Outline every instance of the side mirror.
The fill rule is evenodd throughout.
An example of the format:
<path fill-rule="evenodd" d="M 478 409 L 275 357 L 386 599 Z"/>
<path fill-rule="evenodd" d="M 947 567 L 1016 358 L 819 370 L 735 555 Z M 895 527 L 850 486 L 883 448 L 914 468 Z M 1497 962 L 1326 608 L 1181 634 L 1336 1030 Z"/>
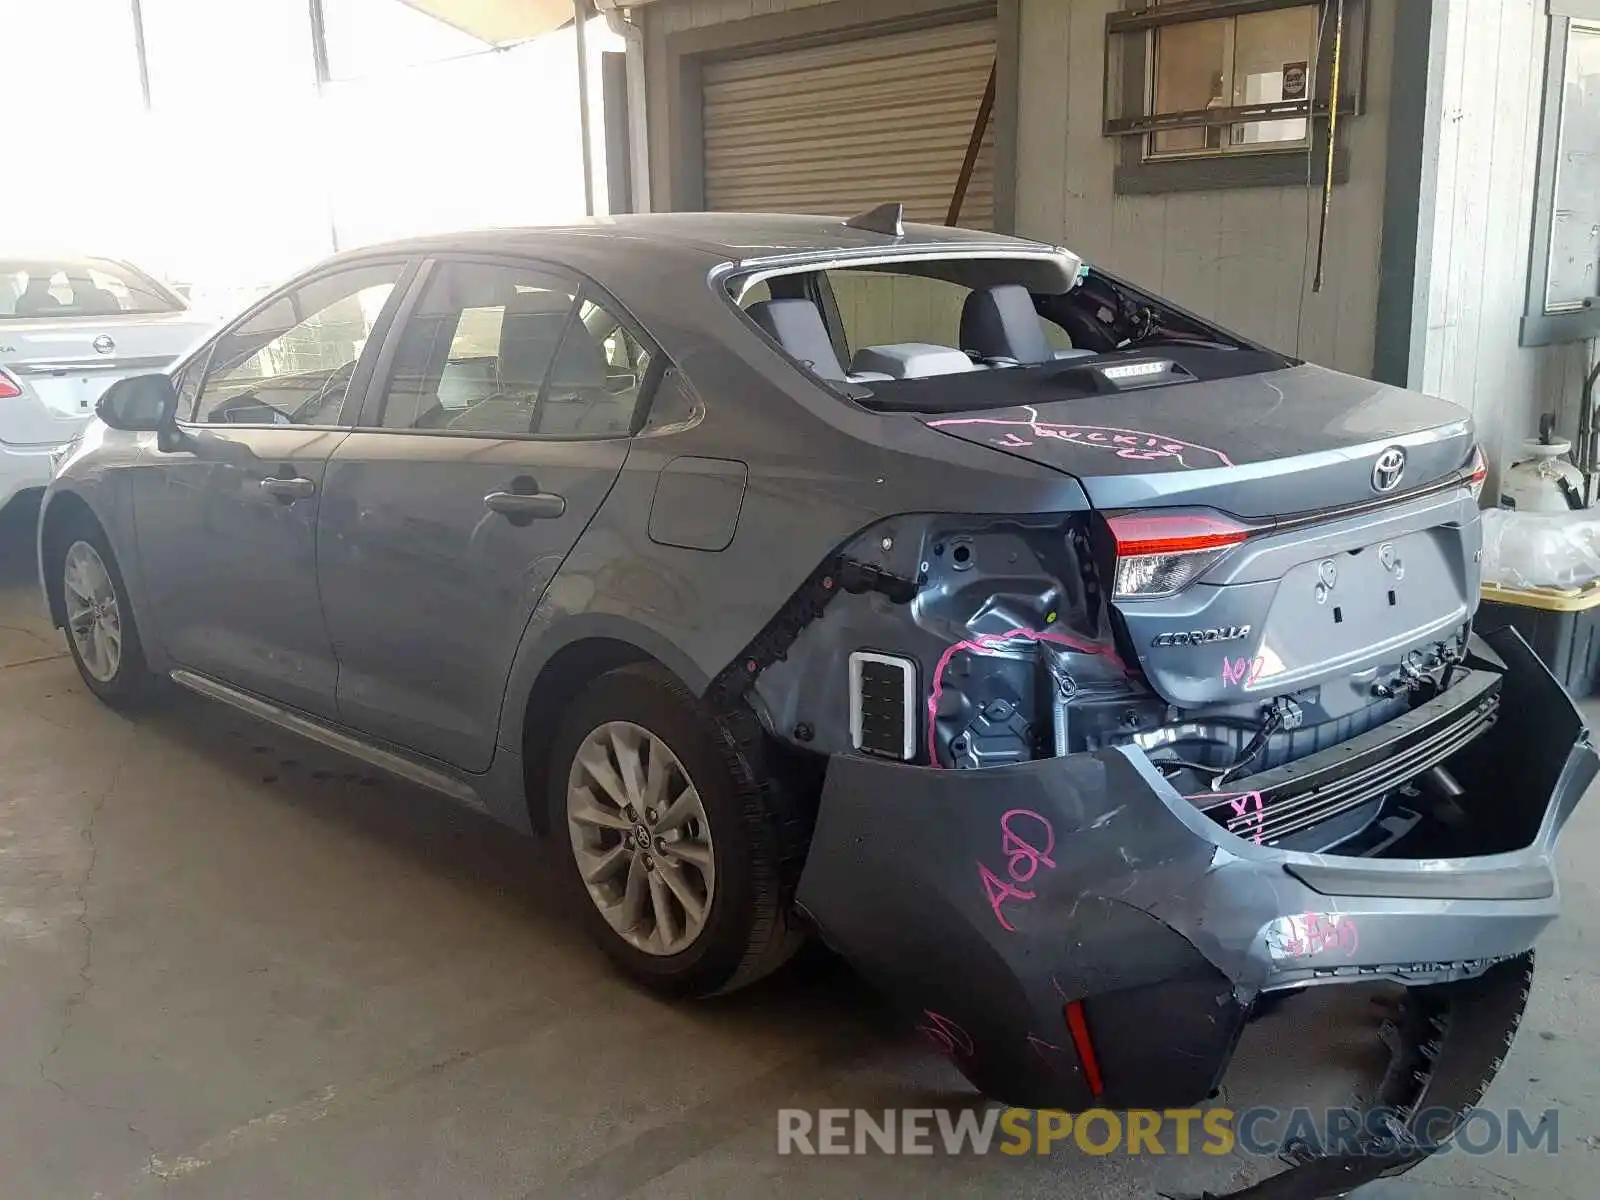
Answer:
<path fill-rule="evenodd" d="M 96 413 L 105 424 L 115 429 L 133 432 L 161 431 L 175 428 L 178 397 L 171 378 L 164 374 L 146 374 L 121 379 L 110 386 L 101 396 L 96 405 Z"/>

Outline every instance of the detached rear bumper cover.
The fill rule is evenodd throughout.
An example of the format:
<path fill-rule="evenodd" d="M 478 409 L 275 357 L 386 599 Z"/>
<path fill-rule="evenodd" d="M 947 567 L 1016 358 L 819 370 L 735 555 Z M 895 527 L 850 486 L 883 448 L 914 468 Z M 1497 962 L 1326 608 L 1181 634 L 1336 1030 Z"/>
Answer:
<path fill-rule="evenodd" d="M 1198 1103 L 1218 1084 L 1257 993 L 1291 985 L 1390 978 L 1418 986 L 1479 975 L 1500 960 L 1525 954 L 1559 909 L 1553 858 L 1557 834 L 1600 766 L 1577 710 L 1516 634 L 1504 630 L 1487 639 L 1506 664 L 1504 737 L 1519 749 L 1516 783 L 1502 801 L 1531 835 L 1516 852 L 1457 859 L 1368 859 L 1280 851 L 1235 837 L 1179 796 L 1134 748 L 979 770 L 935 770 L 847 756 L 831 761 L 799 900 L 829 941 L 904 1008 L 982 1091 L 1014 1105 L 1060 1108 L 1164 1108 Z M 1094 1051 L 1087 1065 L 1063 1009 L 1073 1001 Z"/>

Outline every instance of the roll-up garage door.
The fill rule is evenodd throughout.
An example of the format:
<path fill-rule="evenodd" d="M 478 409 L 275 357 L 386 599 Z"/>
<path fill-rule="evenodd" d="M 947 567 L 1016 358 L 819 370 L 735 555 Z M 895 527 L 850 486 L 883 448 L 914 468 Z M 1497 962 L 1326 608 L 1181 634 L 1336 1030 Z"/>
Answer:
<path fill-rule="evenodd" d="M 702 71 L 705 207 L 722 211 L 778 211 L 852 215 L 889 200 L 905 203 L 907 219 L 943 223 L 947 216 L 995 59 L 995 23 L 987 20 L 708 63 Z M 989 122 L 961 210 L 959 224 L 988 230 L 993 224 L 993 121 Z"/>

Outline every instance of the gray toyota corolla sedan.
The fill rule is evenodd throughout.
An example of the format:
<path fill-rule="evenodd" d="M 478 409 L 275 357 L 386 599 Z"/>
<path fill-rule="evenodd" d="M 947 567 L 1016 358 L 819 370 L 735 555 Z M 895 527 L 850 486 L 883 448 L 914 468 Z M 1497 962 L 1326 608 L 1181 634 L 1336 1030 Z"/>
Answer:
<path fill-rule="evenodd" d="M 1466 414 L 1446 402 L 1295 361 L 1217 327 L 1047 244 L 908 224 L 888 205 L 856 219 L 684 213 L 409 241 L 334 257 L 261 301 L 170 372 L 120 382 L 47 492 L 38 539 L 43 586 L 87 686 L 111 704 L 137 700 L 157 676 L 456 796 L 518 830 L 554 833 L 595 939 L 633 978 L 675 994 L 726 991 L 767 973 L 813 930 L 858 966 L 987 1093 L 1035 1107 L 1168 1107 L 1206 1098 L 1253 1014 L 1307 986 L 1388 985 L 1398 998 L 1389 1038 L 1393 1112 L 1458 1114 L 1487 1082 L 1521 1013 L 1536 937 L 1558 912 L 1552 848 L 1597 763 L 1576 709 L 1513 631 L 1474 630 L 1483 467 Z M 1349 1185 L 1356 1158 L 1309 1163 Z M 1359 1170 L 1393 1167 L 1368 1143 Z"/>

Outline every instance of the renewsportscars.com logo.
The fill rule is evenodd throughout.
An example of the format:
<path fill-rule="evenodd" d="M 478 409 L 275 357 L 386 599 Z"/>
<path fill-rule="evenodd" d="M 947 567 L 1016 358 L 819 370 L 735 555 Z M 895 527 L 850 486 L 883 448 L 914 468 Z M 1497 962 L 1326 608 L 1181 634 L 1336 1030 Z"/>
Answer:
<path fill-rule="evenodd" d="M 1219 1108 L 1115 1111 L 1095 1108 L 1078 1114 L 1052 1110 L 1002 1109 L 778 1110 L 777 1150 L 780 1155 L 862 1155 L 875 1153 L 909 1155 L 1019 1155 L 1075 1152 L 1090 1155 L 1227 1155 L 1236 1152 L 1271 1158 L 1295 1150 L 1327 1155 L 1383 1153 L 1408 1147 L 1427 1153 L 1557 1153 L 1558 1111 L 1471 1109 L 1456 1128 L 1452 1109 L 1422 1109 L 1406 1125 L 1407 1114 L 1392 1109 L 1282 1109 L 1259 1107 L 1239 1111 Z"/>

